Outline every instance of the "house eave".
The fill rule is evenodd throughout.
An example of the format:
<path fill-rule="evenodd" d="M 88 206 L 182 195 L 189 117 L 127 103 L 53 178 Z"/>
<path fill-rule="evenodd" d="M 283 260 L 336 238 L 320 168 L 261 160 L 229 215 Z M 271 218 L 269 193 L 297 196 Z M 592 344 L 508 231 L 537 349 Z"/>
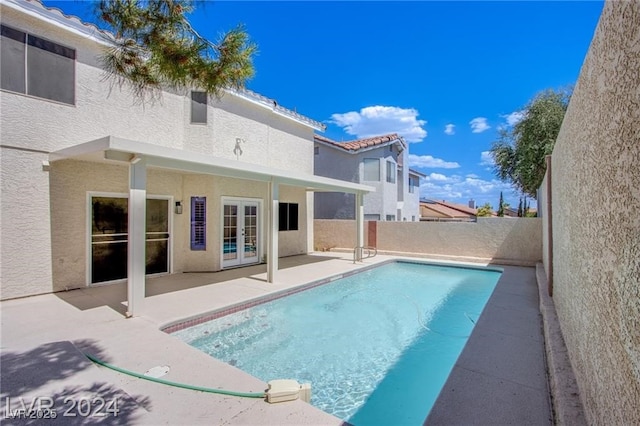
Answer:
<path fill-rule="evenodd" d="M 121 164 L 128 164 L 134 161 L 136 157 L 145 157 L 148 167 L 165 169 L 185 172 L 207 174 L 264 182 L 276 182 L 281 184 L 305 188 L 310 191 L 330 191 L 350 193 L 363 193 L 375 192 L 375 187 L 299 172 L 281 170 L 257 164 L 235 161 L 229 159 L 204 155 L 200 153 L 159 146 L 143 142 L 124 139 L 112 136 L 108 136 L 96 140 L 76 145 L 53 152 L 49 156 L 49 161 L 53 163 L 66 159 L 74 159 L 99 162 L 117 162 Z"/>

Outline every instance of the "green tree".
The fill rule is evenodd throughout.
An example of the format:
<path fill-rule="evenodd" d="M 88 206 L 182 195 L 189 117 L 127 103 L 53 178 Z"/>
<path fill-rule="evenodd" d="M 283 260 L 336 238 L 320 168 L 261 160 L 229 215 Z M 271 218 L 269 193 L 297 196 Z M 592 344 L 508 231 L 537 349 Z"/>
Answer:
<path fill-rule="evenodd" d="M 498 140 L 494 142 L 490 150 L 495 165 L 494 172 L 500 180 L 511 183 L 515 189 L 525 195 L 535 198 L 537 190 L 541 184 L 546 169 L 545 156 L 551 154 L 567 108 L 571 94 L 571 89 L 563 89 L 558 91 L 548 90 L 538 93 L 521 111 L 523 119 L 510 128 L 504 128 L 499 131 Z"/>
<path fill-rule="evenodd" d="M 492 212 L 492 206 L 487 202 L 482 206 L 477 209 L 476 217 L 486 217 L 491 216 Z"/>
<path fill-rule="evenodd" d="M 498 211 L 497 212 L 497 216 L 502 217 L 504 217 L 504 205 L 503 194 L 501 190 L 500 194 Z"/>
<path fill-rule="evenodd" d="M 100 0 L 96 7 L 96 14 L 116 36 L 113 47 L 107 49 L 102 59 L 107 73 L 120 85 L 129 84 L 137 96 L 143 97 L 148 94 L 158 94 L 162 87 L 181 89 L 196 88 L 217 96 L 226 88 L 242 88 L 254 72 L 252 58 L 257 49 L 241 26 L 221 35 L 220 39 L 214 43 L 199 35 L 188 21 L 187 15 L 195 9 L 196 0 Z"/>

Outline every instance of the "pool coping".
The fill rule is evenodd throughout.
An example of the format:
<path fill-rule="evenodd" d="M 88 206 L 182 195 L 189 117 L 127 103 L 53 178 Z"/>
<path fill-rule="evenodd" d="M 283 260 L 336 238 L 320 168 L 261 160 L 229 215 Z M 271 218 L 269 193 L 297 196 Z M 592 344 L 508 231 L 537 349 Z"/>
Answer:
<path fill-rule="evenodd" d="M 50 294 L 2 302 L 2 353 L 29 356 L 34 351 L 41 351 L 49 342 L 70 341 L 86 350 L 85 344 L 95 345 L 99 353 L 103 350 L 103 359 L 123 368 L 141 372 L 158 365 L 171 365 L 171 379 L 180 382 L 209 386 L 213 383 L 222 389 L 265 390 L 266 384 L 253 376 L 197 350 L 176 337 L 158 330 L 162 324 L 171 325 L 212 312 L 246 303 L 252 299 L 320 281 L 361 271 L 387 260 L 487 269 L 484 264 L 432 259 L 379 256 L 354 266 L 349 255 L 328 258 L 322 262 L 294 262 L 280 271 L 277 284 L 267 283 L 263 272 L 251 271 L 243 277 L 179 288 L 147 297 L 144 316 L 125 319 L 118 307 L 123 297 L 121 288 L 105 286 L 97 289 L 76 290 L 59 294 Z M 131 395 L 139 395 L 154 403 L 141 411 L 136 424 L 183 424 L 186 418 L 192 424 L 304 424 L 345 426 L 343 421 L 301 401 L 284 404 L 268 404 L 264 401 L 239 399 L 232 401 L 227 397 L 164 388 L 149 382 L 131 380 L 105 371 L 100 373 L 102 381 Z M 468 423 L 495 423 L 499 417 L 516 409 L 533 412 L 547 407 L 526 399 L 519 405 L 510 404 L 510 399 L 486 401 L 487 396 L 504 394 L 504 384 L 488 384 L 472 397 L 482 401 Z M 532 269 L 504 265 L 503 279 L 510 285 L 528 287 Z M 94 381 L 82 381 L 77 373 L 64 378 L 52 377 L 47 386 L 81 385 L 90 387 Z M 454 406 L 446 412 L 445 424 L 457 423 L 462 406 Z M 517 326 L 517 320 L 491 317 L 489 321 L 505 327 Z M 33 374 L 42 375 L 41 368 L 19 370 L 18 375 L 28 381 Z M 476 373 L 467 370 L 467 384 L 475 386 Z M 160 284 L 170 285 L 183 279 L 179 274 Z M 545 374 L 544 367 L 530 366 L 535 374 Z M 48 388 L 41 386 L 34 391 L 44 395 Z M 505 368 L 499 357 L 495 362 Z M 51 363 L 47 358 L 39 362 Z M 523 364 L 517 357 L 513 361 Z"/>
<path fill-rule="evenodd" d="M 159 327 L 160 331 L 170 334 L 232 314 L 266 303 L 333 282 L 340 279 L 345 278 L 393 263 L 404 263 L 428 265 L 435 266 L 454 267 L 462 269 L 486 270 L 504 273 L 504 268 L 491 265 L 479 265 L 442 261 L 435 261 L 400 258 L 388 259 L 378 263 L 365 265 L 357 269 L 343 272 L 289 288 L 256 297 L 206 312 L 167 322 Z"/>

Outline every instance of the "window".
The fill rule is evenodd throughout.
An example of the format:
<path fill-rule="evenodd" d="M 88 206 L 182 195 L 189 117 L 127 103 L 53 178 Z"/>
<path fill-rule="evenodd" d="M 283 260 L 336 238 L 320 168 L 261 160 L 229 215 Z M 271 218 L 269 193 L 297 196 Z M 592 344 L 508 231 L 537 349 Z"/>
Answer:
<path fill-rule="evenodd" d="M 76 51 L 72 49 L 18 30 L 2 25 L 1 30 L 0 57 L 0 85 L 2 89 L 73 105 L 75 101 L 75 67 Z"/>
<path fill-rule="evenodd" d="M 200 124 L 207 124 L 207 92 L 191 91 L 191 123 Z"/>
<path fill-rule="evenodd" d="M 386 215 L 386 221 L 395 221 L 395 215 Z"/>
<path fill-rule="evenodd" d="M 319 155 L 319 147 L 317 146 L 315 147 L 314 148 L 314 155 Z"/>
<path fill-rule="evenodd" d="M 387 163 L 387 167 L 386 169 L 387 175 L 386 179 L 388 183 L 396 184 L 396 172 L 395 163 L 391 161 L 387 160 L 386 165 Z"/>
<path fill-rule="evenodd" d="M 291 231 L 298 230 L 298 203 L 279 203 L 279 231 Z"/>
<path fill-rule="evenodd" d="M 379 221 L 380 219 L 380 215 L 378 214 L 365 214 L 364 216 L 364 220 L 371 221 Z"/>
<path fill-rule="evenodd" d="M 409 176 L 408 187 L 409 185 L 409 193 L 415 193 L 415 189 L 418 185 L 419 187 L 419 178 Z"/>
<path fill-rule="evenodd" d="M 379 159 L 375 159 L 365 158 L 363 161 L 363 181 L 380 181 L 380 163 Z"/>
<path fill-rule="evenodd" d="M 191 197 L 191 250 L 206 250 L 206 197 Z"/>

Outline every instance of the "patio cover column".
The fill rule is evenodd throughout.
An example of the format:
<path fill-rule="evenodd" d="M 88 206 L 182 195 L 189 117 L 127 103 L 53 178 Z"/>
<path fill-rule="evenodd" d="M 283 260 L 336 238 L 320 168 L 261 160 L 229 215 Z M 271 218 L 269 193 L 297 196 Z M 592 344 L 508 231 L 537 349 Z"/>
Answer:
<path fill-rule="evenodd" d="M 364 217 L 363 196 L 363 192 L 356 192 L 356 246 L 359 247 L 364 247 Z M 356 260 L 362 260 L 362 249 L 356 249 Z"/>
<path fill-rule="evenodd" d="M 267 260 L 267 283 L 273 283 L 278 269 L 278 242 L 279 220 L 279 182 L 273 178 L 269 184 L 269 203 L 270 208 L 268 237 Z"/>
<path fill-rule="evenodd" d="M 128 226 L 128 266 L 127 285 L 128 305 L 127 316 L 134 316 L 139 314 L 145 297 L 145 278 L 146 258 L 145 254 L 146 234 L 146 162 L 144 158 L 136 156 L 131 162 L 129 168 Z"/>

